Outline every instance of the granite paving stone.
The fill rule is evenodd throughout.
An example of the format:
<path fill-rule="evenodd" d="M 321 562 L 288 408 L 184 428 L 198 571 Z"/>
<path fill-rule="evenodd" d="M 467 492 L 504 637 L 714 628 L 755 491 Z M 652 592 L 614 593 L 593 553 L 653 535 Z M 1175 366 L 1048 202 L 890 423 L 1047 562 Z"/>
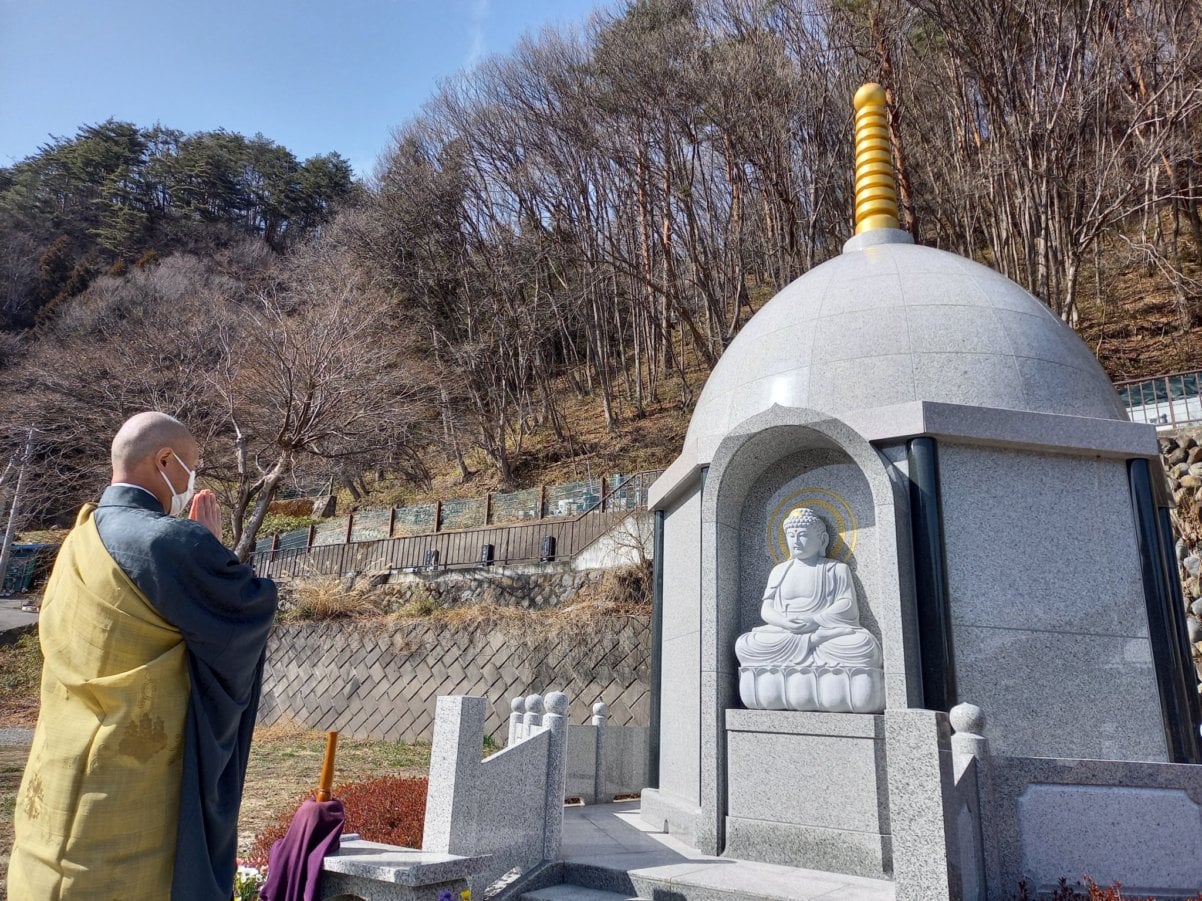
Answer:
<path fill-rule="evenodd" d="M 851 901 L 893 901 L 895 894 L 892 882 L 706 855 L 665 833 L 658 832 L 639 818 L 639 801 L 566 808 L 560 860 L 571 867 L 629 874 L 636 886 L 654 891 L 639 890 L 639 897 L 651 897 L 653 892 L 685 896 L 691 901 L 738 901 L 743 898 L 763 898 L 796 901 L 847 899 Z"/>

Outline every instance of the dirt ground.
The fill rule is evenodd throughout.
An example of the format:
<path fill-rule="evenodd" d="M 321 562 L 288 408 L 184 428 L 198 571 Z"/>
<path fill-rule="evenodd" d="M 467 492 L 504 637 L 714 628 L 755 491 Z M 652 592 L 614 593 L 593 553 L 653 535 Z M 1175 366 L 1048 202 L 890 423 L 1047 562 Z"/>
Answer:
<path fill-rule="evenodd" d="M 252 746 L 239 824 L 239 851 L 244 853 L 259 830 L 294 810 L 300 799 L 317 785 L 325 743 L 324 733 L 276 727 L 257 731 Z M 384 741 L 340 738 L 336 766 L 335 785 L 386 775 L 426 775 L 429 763 L 429 746 L 400 744 Z M 16 795 L 29 749 L 26 745 L 10 746 L 0 745 L 0 899 L 4 898 L 9 856 L 13 841 L 13 815 Z"/>

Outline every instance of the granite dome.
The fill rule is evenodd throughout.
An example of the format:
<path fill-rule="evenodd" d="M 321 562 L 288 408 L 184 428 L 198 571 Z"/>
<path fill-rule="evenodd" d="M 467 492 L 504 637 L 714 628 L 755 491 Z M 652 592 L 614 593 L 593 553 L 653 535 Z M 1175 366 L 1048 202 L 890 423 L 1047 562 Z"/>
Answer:
<path fill-rule="evenodd" d="M 848 241 L 841 255 L 817 267 L 789 284 L 753 316 L 720 358 L 701 393 L 683 448 L 698 463 L 709 462 L 719 441 L 743 421 L 776 405 L 808 408 L 839 417 L 919 400 L 1124 421 L 1128 417 L 1108 377 L 1081 339 L 1037 299 L 1010 280 L 980 264 L 951 253 L 912 244 L 907 233 L 889 228 L 864 233 Z"/>

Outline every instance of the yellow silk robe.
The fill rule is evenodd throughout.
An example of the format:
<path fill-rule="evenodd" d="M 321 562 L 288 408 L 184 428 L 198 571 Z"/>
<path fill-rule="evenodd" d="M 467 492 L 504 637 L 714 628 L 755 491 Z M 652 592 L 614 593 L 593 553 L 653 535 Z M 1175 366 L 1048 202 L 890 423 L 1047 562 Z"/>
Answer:
<path fill-rule="evenodd" d="M 96 507 L 85 508 L 58 559 L 44 598 L 40 629 L 45 658 L 41 714 L 17 807 L 9 886 L 10 899 L 24 901 L 230 901 L 234 878 L 238 817 L 258 701 L 266 645 L 278 596 L 272 580 L 258 578 L 200 523 L 167 515 L 153 494 L 136 486 L 116 484 L 108 486 Z"/>
<path fill-rule="evenodd" d="M 91 518 L 95 507 L 87 505 L 61 549 L 39 617 L 45 663 L 41 687 L 41 709 L 27 768 L 17 797 L 14 823 L 17 839 L 9 865 L 9 899 L 86 899 L 92 901 L 163 899 L 170 896 L 179 806 L 182 752 L 190 688 L 182 633 L 164 620 L 108 553 Z"/>

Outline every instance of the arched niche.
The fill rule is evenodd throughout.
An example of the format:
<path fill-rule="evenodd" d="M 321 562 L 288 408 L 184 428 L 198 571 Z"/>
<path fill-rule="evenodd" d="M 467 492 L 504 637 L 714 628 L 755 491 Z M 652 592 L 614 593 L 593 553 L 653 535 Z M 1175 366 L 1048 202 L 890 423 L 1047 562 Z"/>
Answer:
<path fill-rule="evenodd" d="M 705 478 L 701 514 L 701 819 L 697 832 L 699 846 L 713 854 L 722 851 L 722 824 L 725 811 L 725 710 L 739 707 L 734 643 L 739 635 L 759 622 L 758 613 L 767 574 L 774 561 L 764 544 L 773 539 L 775 522 L 789 506 L 816 506 L 830 527 L 840 528 L 844 547 L 834 547 L 832 556 L 844 554 L 856 580 L 863 624 L 881 640 L 884 662 L 887 709 L 920 705 L 921 685 L 913 609 L 908 497 L 903 477 L 885 456 L 845 423 L 812 409 L 776 407 L 745 421 L 719 444 Z"/>

